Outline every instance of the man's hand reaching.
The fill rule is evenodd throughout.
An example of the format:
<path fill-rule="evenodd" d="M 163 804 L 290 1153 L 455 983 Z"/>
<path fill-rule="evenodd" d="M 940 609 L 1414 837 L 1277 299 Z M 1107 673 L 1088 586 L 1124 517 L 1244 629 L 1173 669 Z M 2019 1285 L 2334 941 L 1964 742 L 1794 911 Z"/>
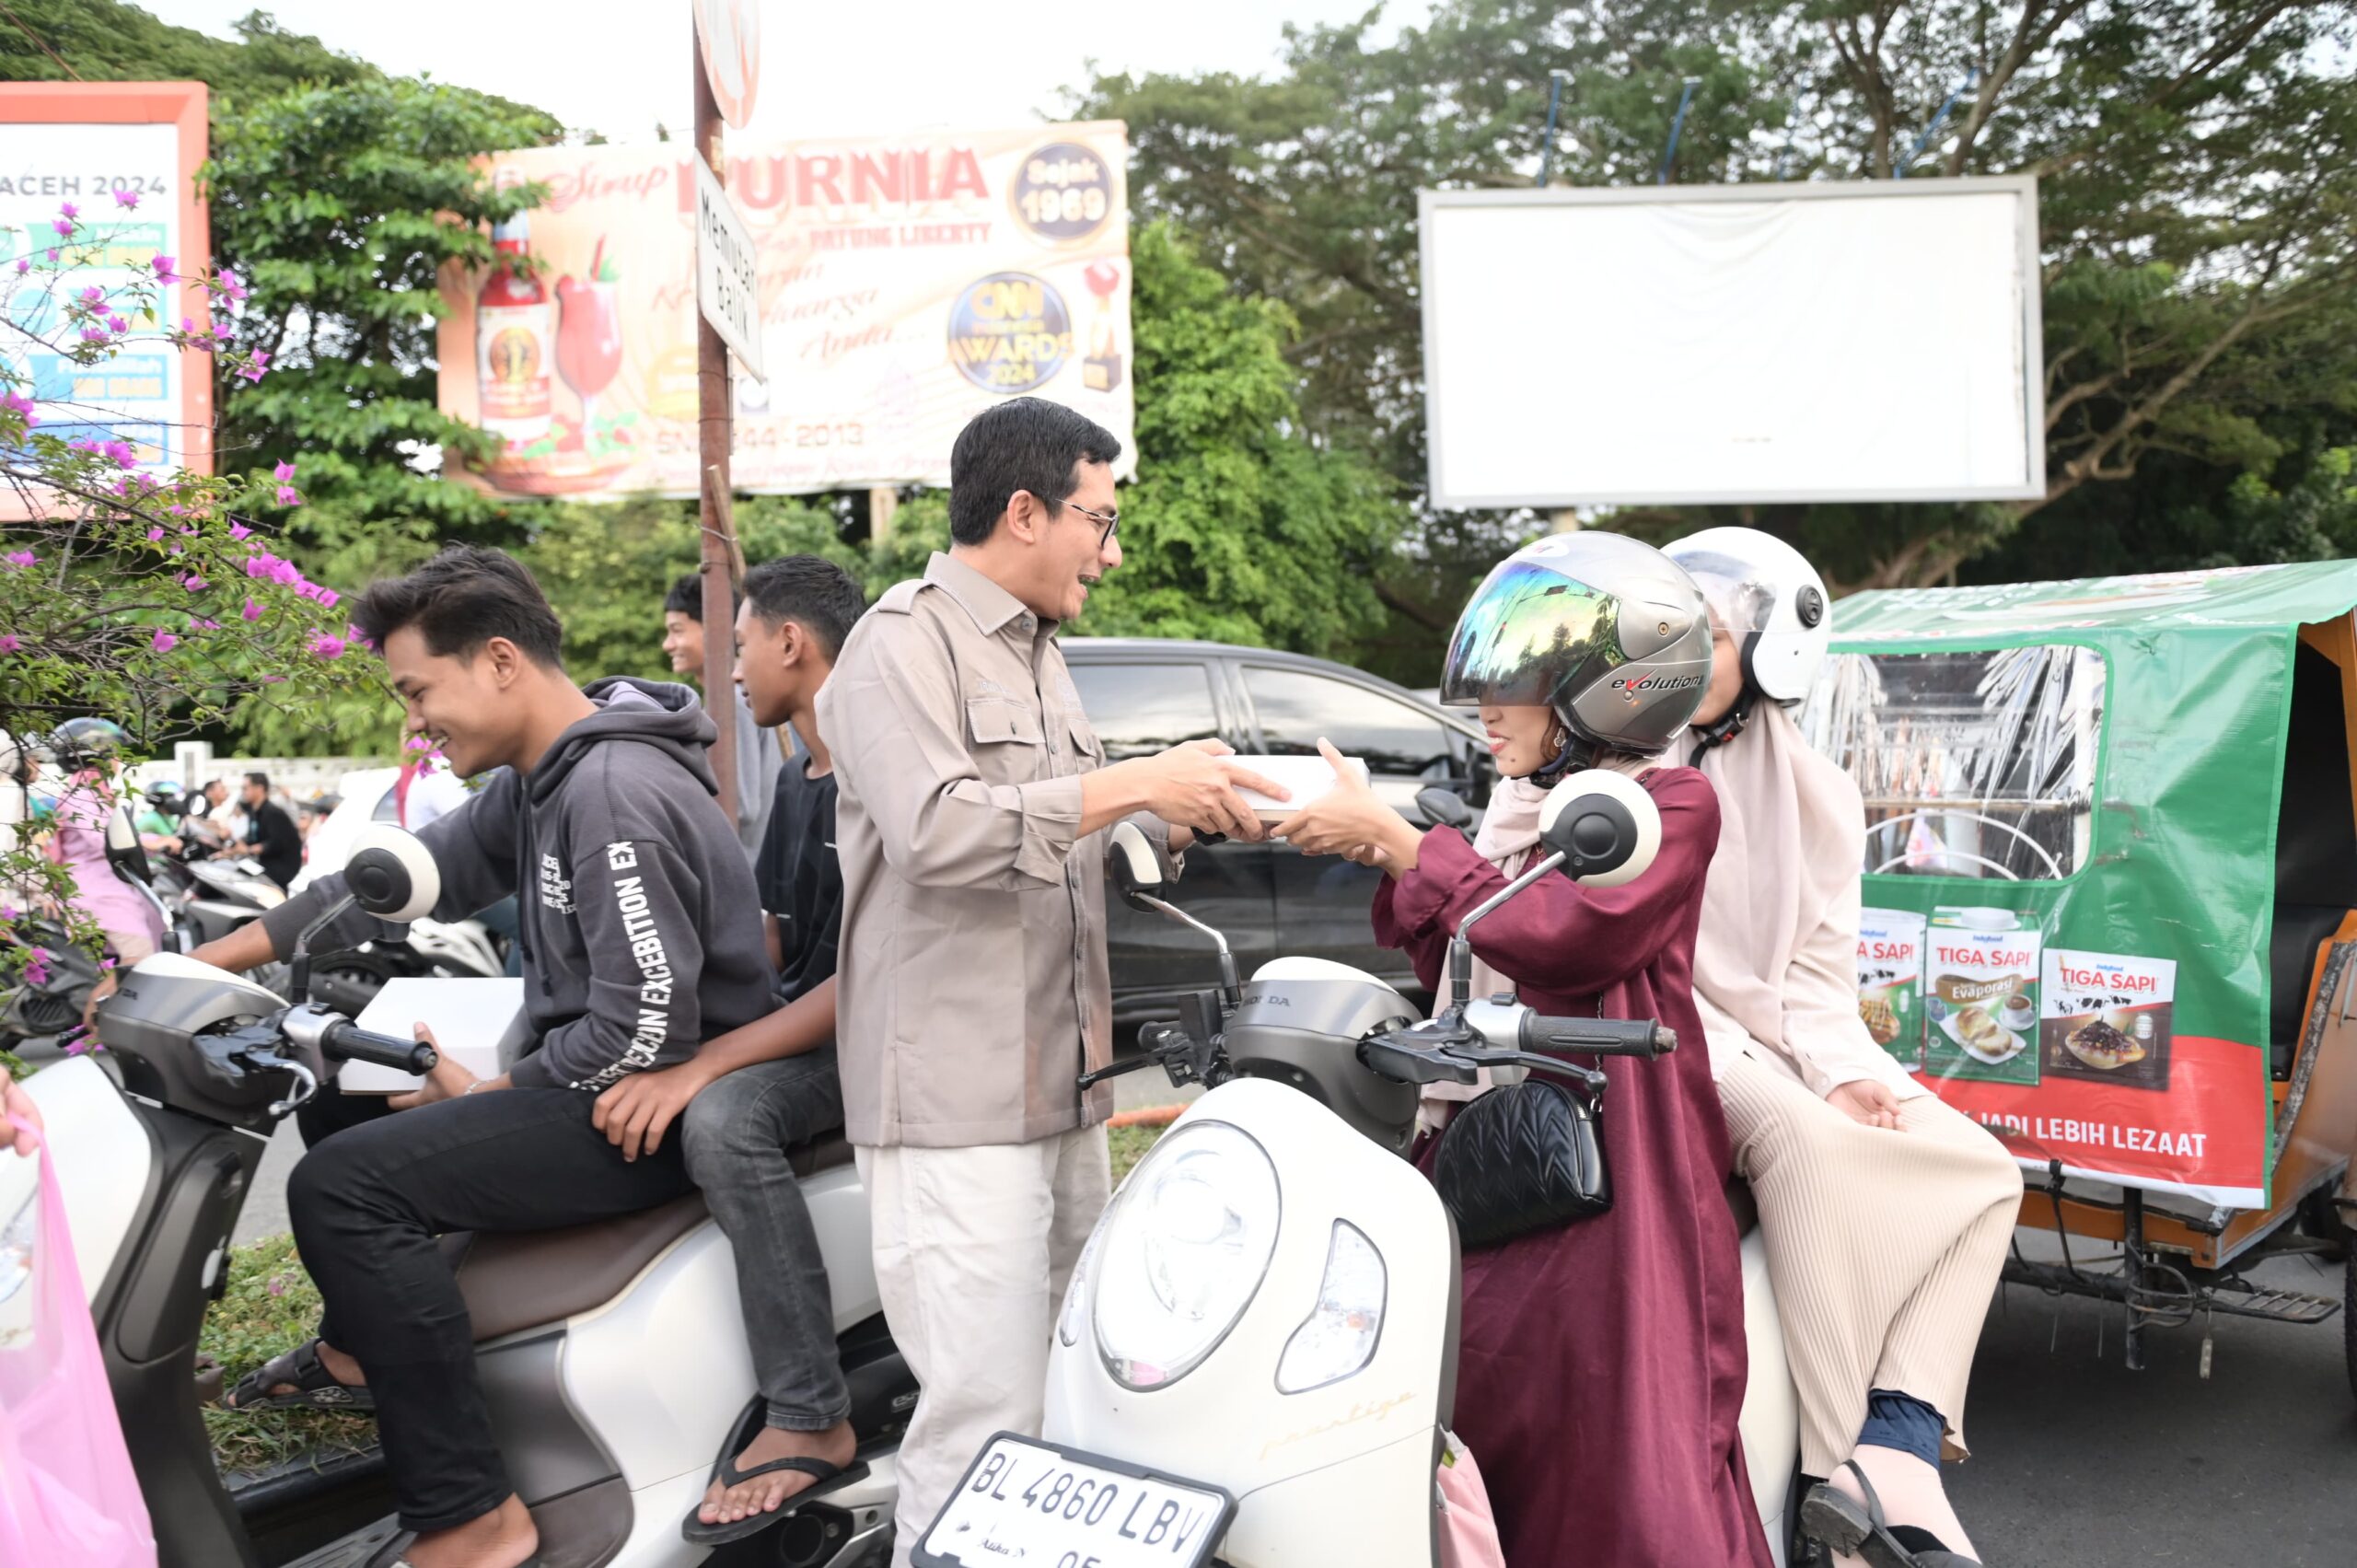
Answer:
<path fill-rule="evenodd" d="M 1146 796 L 1146 809 L 1177 827 L 1254 842 L 1267 837 L 1267 830 L 1237 790 L 1248 787 L 1280 801 L 1290 798 L 1288 790 L 1231 760 L 1234 749 L 1217 739 L 1190 741 L 1157 754 L 1116 765 L 1138 771 Z"/>

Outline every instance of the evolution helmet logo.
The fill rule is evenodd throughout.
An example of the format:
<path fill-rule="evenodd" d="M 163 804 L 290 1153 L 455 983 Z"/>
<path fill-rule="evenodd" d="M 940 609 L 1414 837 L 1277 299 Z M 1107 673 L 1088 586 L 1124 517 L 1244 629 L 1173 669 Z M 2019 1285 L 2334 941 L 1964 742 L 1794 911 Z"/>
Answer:
<path fill-rule="evenodd" d="M 1617 679 L 1610 682 L 1610 688 L 1632 697 L 1644 693 L 1680 691 L 1703 685 L 1703 677 L 1698 674 L 1678 675 L 1650 674 L 1634 679 Z"/>

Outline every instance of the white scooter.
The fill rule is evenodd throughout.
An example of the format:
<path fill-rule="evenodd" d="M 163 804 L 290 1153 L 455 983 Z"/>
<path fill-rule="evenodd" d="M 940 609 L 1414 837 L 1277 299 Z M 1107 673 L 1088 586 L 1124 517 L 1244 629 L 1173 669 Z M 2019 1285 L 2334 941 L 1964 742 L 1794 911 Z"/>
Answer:
<path fill-rule="evenodd" d="M 729 1247 L 697 1196 L 621 1219 L 542 1233 L 447 1237 L 471 1318 L 481 1378 L 507 1472 L 533 1513 L 548 1568 L 681 1568 L 702 1562 L 774 1568 L 872 1568 L 888 1558 L 895 1490 L 894 1453 L 917 1392 L 886 1330 L 872 1269 L 867 1204 L 846 1143 L 830 1136 L 795 1153 L 830 1280 L 842 1354 L 867 1478 L 717 1551 L 684 1542 L 680 1529 L 755 1388 Z M 360 1568 L 393 1537 L 379 1462 L 370 1458 L 231 1494 L 215 1470 L 193 1388 L 195 1347 L 205 1308 L 226 1285 L 229 1238 L 271 1130 L 349 1059 L 424 1072 L 435 1053 L 416 1041 L 370 1035 L 326 1006 L 285 1000 L 239 977 L 173 953 L 138 964 L 98 1016 L 104 1052 L 49 1066 L 26 1083 L 44 1119 L 115 1400 L 167 1568 Z M 434 907 L 440 879 L 430 855 L 409 834 L 380 826 L 356 843 L 347 866 L 354 903 L 388 921 L 412 920 Z M 0 1158 L 0 1237 L 14 1242 L 38 1212 L 35 1162 Z M 0 1342 L 29 1305 L 22 1291 L 0 1297 Z"/>
<path fill-rule="evenodd" d="M 1049 1368 L 1043 1441 L 1002 1433 L 987 1446 L 917 1547 L 923 1568 L 993 1568 L 1013 1562 L 1064 1568 L 1198 1568 L 1215 1560 L 1233 1568 L 1434 1568 L 1441 1517 L 1435 1479 L 1455 1397 L 1459 1283 L 1457 1230 L 1433 1187 L 1406 1162 L 1422 1083 L 1474 1081 L 1479 1068 L 1585 1073 L 1541 1050 L 1655 1056 L 1677 1043 L 1654 1023 L 1541 1016 L 1508 997 L 1472 1000 L 1429 1022 L 1386 983 L 1320 959 L 1278 958 L 1240 987 L 1224 939 L 1155 897 L 1163 869 L 1144 835 L 1117 828 L 1108 869 L 1129 901 L 1178 918 L 1218 942 L 1224 986 L 1189 998 L 1182 1026 L 1146 1025 L 1144 1063 L 1163 1066 L 1174 1083 L 1210 1085 L 1131 1174 L 1095 1228 L 1062 1307 Z M 1585 881 L 1625 881 L 1651 864 L 1661 829 L 1649 796 L 1620 775 L 1588 772 L 1558 784 L 1541 813 L 1546 858 L 1463 923 L 1450 958 L 1461 998 L 1470 969 L 1467 932 L 1486 914 L 1558 867 Z M 1757 1233 L 1742 1244 L 1750 1377 L 1740 1425 L 1759 1514 L 1779 1565 L 1786 1561 L 1797 1454 L 1797 1408 Z"/>

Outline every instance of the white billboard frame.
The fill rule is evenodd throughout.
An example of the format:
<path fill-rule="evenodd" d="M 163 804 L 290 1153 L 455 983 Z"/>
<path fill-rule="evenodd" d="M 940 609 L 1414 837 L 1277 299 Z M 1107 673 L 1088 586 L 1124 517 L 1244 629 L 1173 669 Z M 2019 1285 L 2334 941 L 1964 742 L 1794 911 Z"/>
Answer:
<path fill-rule="evenodd" d="M 2047 491 L 2045 382 L 2037 176 L 2021 174 L 1898 180 L 1765 182 L 1728 185 L 1428 191 L 1419 192 L 1419 271 L 1428 469 L 1428 505 L 1439 510 L 1638 505 L 1992 501 L 2043 498 Z M 2018 345 L 2022 377 L 2026 478 L 2021 483 L 1976 487 L 1869 487 L 1746 492 L 1682 489 L 1535 491 L 1499 494 L 1459 494 L 1449 487 L 1444 469 L 1440 388 L 1433 370 L 1440 325 L 1431 224 L 1436 208 L 1663 205 L 1734 202 L 1756 203 L 1920 199 L 1990 193 L 2012 194 L 2023 209 L 2016 226 L 2020 308 Z"/>

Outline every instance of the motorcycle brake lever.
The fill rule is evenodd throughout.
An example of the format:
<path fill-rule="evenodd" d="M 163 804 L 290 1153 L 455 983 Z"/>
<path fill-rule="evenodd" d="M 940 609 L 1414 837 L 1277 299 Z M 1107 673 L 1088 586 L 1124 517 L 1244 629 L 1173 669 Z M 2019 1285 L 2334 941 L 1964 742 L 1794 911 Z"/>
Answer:
<path fill-rule="evenodd" d="M 1477 1047 L 1450 1047 L 1447 1053 L 1480 1067 L 1515 1066 L 1573 1079 L 1592 1094 L 1601 1094 L 1608 1082 L 1607 1075 L 1601 1071 L 1552 1056 L 1533 1052 Z"/>
<path fill-rule="evenodd" d="M 284 1070 L 296 1079 L 295 1092 L 285 1098 L 273 1102 L 268 1109 L 273 1119 L 282 1119 L 317 1095 L 319 1086 L 316 1074 L 306 1065 L 280 1055 L 276 1051 L 256 1049 L 238 1052 L 231 1059 L 250 1071 Z"/>

